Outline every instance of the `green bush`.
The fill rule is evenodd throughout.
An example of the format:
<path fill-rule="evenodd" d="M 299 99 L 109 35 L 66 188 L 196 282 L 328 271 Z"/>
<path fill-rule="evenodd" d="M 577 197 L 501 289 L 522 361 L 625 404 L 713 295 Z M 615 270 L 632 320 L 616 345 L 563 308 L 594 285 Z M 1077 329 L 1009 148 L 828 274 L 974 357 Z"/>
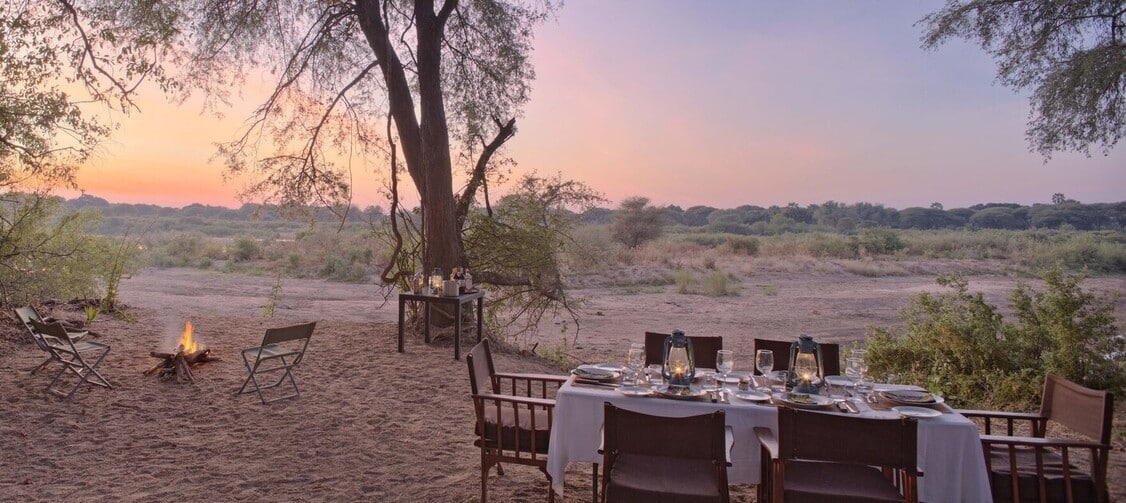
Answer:
<path fill-rule="evenodd" d="M 868 353 L 870 369 L 878 379 L 915 383 L 945 394 L 954 406 L 1032 407 L 1039 403 L 1043 379 L 1046 372 L 1054 372 L 1082 384 L 1119 393 L 1126 389 L 1126 360 L 1121 357 L 1126 347 L 1126 342 L 1115 336 L 1118 329 L 1112 315 L 1115 299 L 1101 299 L 1078 288 L 1082 277 L 1067 276 L 1055 269 L 1044 275 L 1044 291 L 1036 292 L 1023 284 L 1011 295 L 1017 323 L 1006 323 L 996 307 L 984 301 L 982 293 L 969 293 L 966 281 L 959 276 L 939 276 L 938 283 L 953 290 L 938 294 L 922 293 L 913 297 L 901 313 L 906 325 L 902 333 L 890 328 L 874 327 L 869 330 Z"/>
<path fill-rule="evenodd" d="M 866 228 L 861 230 L 855 240 L 857 247 L 864 253 L 875 255 L 893 254 L 905 248 L 906 244 L 902 240 L 897 232 L 889 228 Z"/>
<path fill-rule="evenodd" d="M 731 236 L 727 238 L 725 243 L 732 253 L 741 254 L 749 256 L 754 256 L 758 254 L 759 250 L 759 242 L 755 237 Z"/>
<path fill-rule="evenodd" d="M 735 291 L 727 274 L 718 270 L 707 272 L 703 279 L 704 287 L 704 294 L 713 297 L 718 297 L 735 295 Z"/>
<path fill-rule="evenodd" d="M 235 244 L 234 249 L 231 253 L 231 260 L 238 262 L 244 262 L 259 259 L 262 255 L 262 251 L 261 247 L 255 239 L 247 237 L 243 237 L 238 239 Z"/>

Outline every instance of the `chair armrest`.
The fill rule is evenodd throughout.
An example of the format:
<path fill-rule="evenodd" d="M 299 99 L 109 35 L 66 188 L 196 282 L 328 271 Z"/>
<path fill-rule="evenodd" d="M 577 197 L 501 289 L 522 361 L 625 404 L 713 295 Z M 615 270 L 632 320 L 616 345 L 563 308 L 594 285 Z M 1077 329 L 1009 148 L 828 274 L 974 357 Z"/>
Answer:
<path fill-rule="evenodd" d="M 547 374 L 527 373 L 508 373 L 498 372 L 494 374 L 498 378 L 523 380 L 544 381 L 562 384 L 568 379 L 568 376 Z"/>
<path fill-rule="evenodd" d="M 1047 419 L 1037 413 L 1027 413 L 983 410 L 956 409 L 953 411 L 966 417 L 977 417 L 1002 419 L 1029 420 L 1033 421 Z"/>
<path fill-rule="evenodd" d="M 1019 437 L 999 435 L 981 435 L 982 444 L 986 446 L 994 444 L 1036 447 L 1044 448 L 1049 447 L 1078 448 L 1101 449 L 1110 449 L 1109 445 L 1089 441 L 1073 439 L 1030 437 Z"/>
<path fill-rule="evenodd" d="M 1047 418 L 1037 413 L 1009 412 L 999 411 L 977 410 L 958 409 L 954 411 L 968 418 L 979 418 L 983 419 L 984 430 L 985 435 L 993 435 L 993 420 L 1003 421 L 1005 426 L 1006 435 L 1011 436 L 1015 436 L 1014 424 L 1020 421 L 1028 421 L 1032 429 L 1033 436 L 1040 437 L 1044 436 Z"/>
<path fill-rule="evenodd" d="M 567 377 L 547 374 L 527 373 L 494 373 L 493 378 L 495 384 L 502 393 L 508 393 L 530 397 L 536 397 L 544 399 L 550 399 L 552 393 L 559 389 L 567 379 Z"/>
<path fill-rule="evenodd" d="M 555 400 L 520 396 L 486 393 L 472 394 L 473 400 L 484 401 L 490 401 L 504 403 L 522 404 L 532 406 L 538 406 L 550 409 L 555 406 Z"/>
<path fill-rule="evenodd" d="M 769 428 L 761 427 L 755 427 L 753 430 L 755 435 L 762 447 L 768 451 L 772 459 L 777 459 L 779 450 L 777 438 L 773 432 Z"/>

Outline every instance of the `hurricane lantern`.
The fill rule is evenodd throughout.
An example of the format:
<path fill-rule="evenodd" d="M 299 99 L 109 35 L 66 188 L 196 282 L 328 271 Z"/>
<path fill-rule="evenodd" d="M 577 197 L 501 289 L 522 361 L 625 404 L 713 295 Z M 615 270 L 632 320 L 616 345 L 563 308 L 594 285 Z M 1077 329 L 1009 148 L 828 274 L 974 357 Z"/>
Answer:
<path fill-rule="evenodd" d="M 670 387 L 689 387 L 694 376 L 695 370 L 693 351 L 690 339 L 680 330 L 675 330 L 666 339 L 663 346 L 663 361 L 662 374 Z"/>
<path fill-rule="evenodd" d="M 791 346 L 789 361 L 790 372 L 788 385 L 797 393 L 819 394 L 819 387 L 814 384 L 814 377 L 824 378 L 819 363 L 823 361 L 819 345 L 813 341 L 811 336 L 803 334 Z"/>

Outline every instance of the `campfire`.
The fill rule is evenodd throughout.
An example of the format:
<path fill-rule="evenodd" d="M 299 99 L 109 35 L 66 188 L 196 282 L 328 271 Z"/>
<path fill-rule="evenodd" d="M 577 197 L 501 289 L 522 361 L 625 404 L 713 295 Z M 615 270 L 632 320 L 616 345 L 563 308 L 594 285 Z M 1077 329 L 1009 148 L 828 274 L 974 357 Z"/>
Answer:
<path fill-rule="evenodd" d="M 202 348 L 194 338 L 192 324 L 187 321 L 177 347 L 174 353 L 150 352 L 151 356 L 162 359 L 160 363 L 143 374 L 150 375 L 159 373 L 159 377 L 166 378 L 174 378 L 180 382 L 188 381 L 194 383 L 194 376 L 191 369 L 192 366 L 216 360 L 218 359 L 211 356 L 211 350 Z"/>

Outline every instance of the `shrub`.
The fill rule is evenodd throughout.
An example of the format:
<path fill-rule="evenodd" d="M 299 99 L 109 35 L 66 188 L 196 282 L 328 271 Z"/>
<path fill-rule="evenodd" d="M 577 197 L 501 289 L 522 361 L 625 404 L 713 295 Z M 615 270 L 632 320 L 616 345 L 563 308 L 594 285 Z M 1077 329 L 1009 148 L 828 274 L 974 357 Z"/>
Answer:
<path fill-rule="evenodd" d="M 874 255 L 893 254 L 905 248 L 906 244 L 900 238 L 897 232 L 889 228 L 866 228 L 861 230 L 855 241 L 859 250 Z"/>
<path fill-rule="evenodd" d="M 665 214 L 664 209 L 649 205 L 650 199 L 643 197 L 631 197 L 622 202 L 621 206 L 616 212 L 612 226 L 612 232 L 614 239 L 631 248 L 636 248 L 646 242 L 657 238 L 662 234 Z"/>
<path fill-rule="evenodd" d="M 674 273 L 673 277 L 677 288 L 677 293 L 682 294 L 686 294 L 693 293 L 695 290 L 696 279 L 694 274 L 688 270 L 679 270 Z"/>
<path fill-rule="evenodd" d="M 713 297 L 719 297 L 732 295 L 736 294 L 727 275 L 721 271 L 716 270 L 708 272 L 704 277 L 704 294 Z"/>
<path fill-rule="evenodd" d="M 1056 270 L 1045 273 L 1044 292 L 1037 293 L 1023 285 L 1013 292 L 1012 300 L 1017 323 L 1005 323 L 996 307 L 985 302 L 982 293 L 970 293 L 965 280 L 957 276 L 939 276 L 938 283 L 953 290 L 936 295 L 924 293 L 914 296 L 900 314 L 907 325 L 902 333 L 888 328 L 875 327 L 869 330 L 868 356 L 871 371 L 879 378 L 920 384 L 947 395 L 955 406 L 974 405 L 1032 407 L 1038 403 L 1044 374 L 1054 372 L 1079 383 L 1120 393 L 1126 386 L 1126 361 L 1120 356 L 1126 348 L 1126 341 L 1113 335 L 1118 331 L 1112 316 L 1114 300 L 1100 299 L 1078 287 L 1081 277 L 1066 276 Z"/>
<path fill-rule="evenodd" d="M 244 262 L 260 258 L 262 254 L 261 248 L 257 241 L 252 238 L 246 237 L 237 239 L 230 259 L 236 262 Z"/>
<path fill-rule="evenodd" d="M 754 256 L 758 254 L 759 250 L 759 241 L 752 237 L 731 236 L 727 238 L 725 243 L 732 253 Z"/>

